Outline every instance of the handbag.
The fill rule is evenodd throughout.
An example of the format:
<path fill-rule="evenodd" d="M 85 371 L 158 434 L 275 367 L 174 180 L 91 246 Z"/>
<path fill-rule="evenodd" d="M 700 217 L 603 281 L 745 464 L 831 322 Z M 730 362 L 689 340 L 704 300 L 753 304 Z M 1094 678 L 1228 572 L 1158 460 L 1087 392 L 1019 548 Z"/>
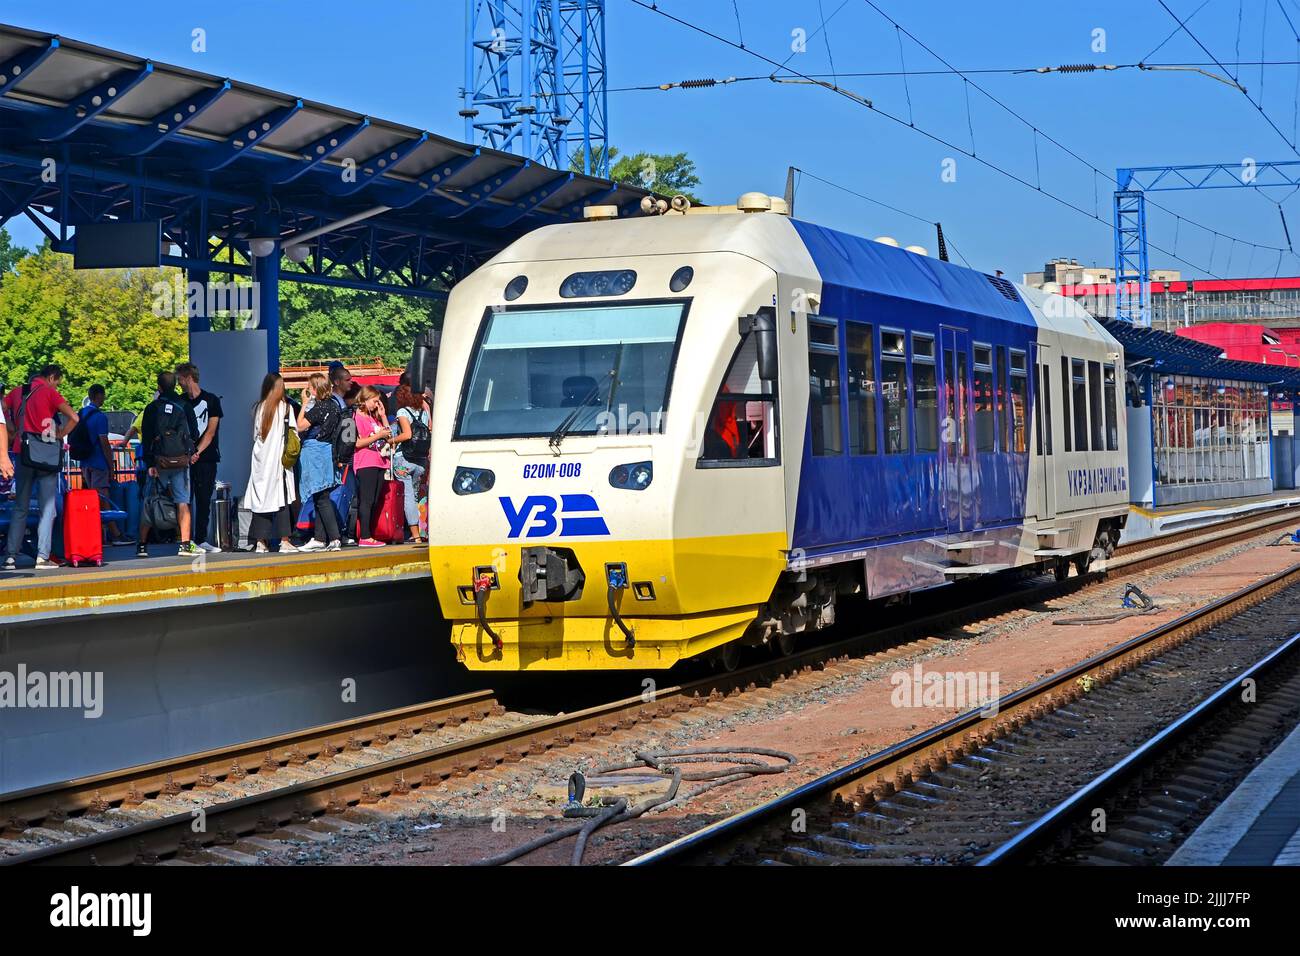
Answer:
<path fill-rule="evenodd" d="M 158 531 L 172 531 L 179 530 L 179 525 L 177 505 L 170 495 L 163 492 L 161 484 L 155 479 L 150 479 L 143 507 L 143 522 Z"/>
<path fill-rule="evenodd" d="M 287 470 L 292 470 L 296 465 L 301 453 L 302 443 L 296 428 L 291 425 L 290 415 L 286 412 L 285 427 L 285 443 L 281 458 L 282 467 Z"/>
<path fill-rule="evenodd" d="M 46 474 L 59 472 L 62 461 L 62 442 L 56 439 L 47 440 L 39 433 L 23 431 L 20 438 L 20 461 L 23 466 L 35 472 Z M 25 413 L 28 402 L 39 386 L 29 390 L 23 398 L 18 415 L 19 428 L 26 422 Z"/>

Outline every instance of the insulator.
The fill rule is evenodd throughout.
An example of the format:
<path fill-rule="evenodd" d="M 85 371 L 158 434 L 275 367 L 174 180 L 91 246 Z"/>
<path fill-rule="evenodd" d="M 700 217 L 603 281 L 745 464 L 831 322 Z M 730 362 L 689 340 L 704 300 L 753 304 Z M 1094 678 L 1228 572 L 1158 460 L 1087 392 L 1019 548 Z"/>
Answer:
<path fill-rule="evenodd" d="M 699 79 L 682 81 L 679 85 L 682 89 L 703 88 L 717 85 L 718 81 L 712 78 L 706 79 Z"/>

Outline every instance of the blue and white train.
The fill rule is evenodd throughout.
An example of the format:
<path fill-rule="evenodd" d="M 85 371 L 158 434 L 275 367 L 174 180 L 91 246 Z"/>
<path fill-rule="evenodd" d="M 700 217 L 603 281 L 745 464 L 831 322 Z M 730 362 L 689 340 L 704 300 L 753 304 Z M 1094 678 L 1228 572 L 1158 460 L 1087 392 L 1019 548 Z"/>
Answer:
<path fill-rule="evenodd" d="M 451 294 L 437 361 L 430 496 L 432 575 L 459 659 L 474 670 L 661 668 L 705 654 L 730 667 L 745 644 L 768 644 L 788 653 L 799 633 L 829 624 L 845 595 L 889 600 L 965 578 L 1021 568 L 1065 574 L 1114 549 L 1128 511 L 1123 355 L 1115 339 L 1072 302 L 919 253 L 792 219 L 775 197 L 746 193 L 735 207 L 687 209 L 623 219 L 596 208 L 587 222 L 543 227 L 521 238 L 459 284 Z"/>

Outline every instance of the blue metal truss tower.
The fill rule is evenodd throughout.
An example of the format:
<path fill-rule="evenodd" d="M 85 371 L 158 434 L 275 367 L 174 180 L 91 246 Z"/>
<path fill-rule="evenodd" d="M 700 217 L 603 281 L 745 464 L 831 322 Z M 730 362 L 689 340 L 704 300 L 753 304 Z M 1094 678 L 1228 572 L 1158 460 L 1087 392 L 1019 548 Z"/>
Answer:
<path fill-rule="evenodd" d="M 605 0 L 466 0 L 466 75 L 462 94 L 466 141 L 517 154 L 557 169 L 568 169 L 571 157 L 580 152 L 584 160 L 584 172 L 603 177 L 608 175 L 607 97 L 604 19 Z"/>
<path fill-rule="evenodd" d="M 1238 163 L 1121 168 L 1116 171 L 1117 190 L 1114 195 L 1116 313 L 1118 319 L 1146 326 L 1150 325 L 1150 282 L 1145 201 L 1146 192 L 1241 188 L 1300 187 L 1300 161 L 1262 162 L 1248 160 Z"/>

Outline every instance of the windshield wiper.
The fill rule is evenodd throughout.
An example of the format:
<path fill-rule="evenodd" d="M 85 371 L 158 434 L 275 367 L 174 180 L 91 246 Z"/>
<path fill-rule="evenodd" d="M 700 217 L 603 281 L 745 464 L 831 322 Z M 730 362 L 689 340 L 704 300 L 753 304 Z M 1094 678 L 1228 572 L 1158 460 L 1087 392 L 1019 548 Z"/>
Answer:
<path fill-rule="evenodd" d="M 572 411 L 565 417 L 551 434 L 548 445 L 558 453 L 564 438 L 569 434 L 585 410 L 592 408 L 599 408 L 599 404 L 592 404 L 598 397 L 603 388 L 608 387 L 609 393 L 605 410 L 610 411 L 616 389 L 625 344 L 620 343 L 614 365 L 604 379 L 595 383 Z"/>

